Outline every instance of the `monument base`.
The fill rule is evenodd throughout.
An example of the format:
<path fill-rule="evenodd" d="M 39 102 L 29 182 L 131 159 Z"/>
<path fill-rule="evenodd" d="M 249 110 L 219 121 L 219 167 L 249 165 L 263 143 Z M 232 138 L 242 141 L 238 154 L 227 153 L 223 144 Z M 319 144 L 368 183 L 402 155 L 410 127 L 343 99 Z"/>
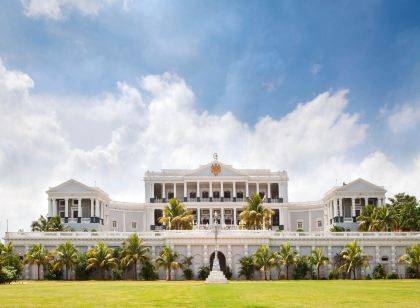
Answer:
<path fill-rule="evenodd" d="M 225 274 L 221 271 L 216 271 L 212 270 L 209 275 L 205 281 L 206 284 L 224 284 L 228 283 L 228 281 L 224 275 Z"/>

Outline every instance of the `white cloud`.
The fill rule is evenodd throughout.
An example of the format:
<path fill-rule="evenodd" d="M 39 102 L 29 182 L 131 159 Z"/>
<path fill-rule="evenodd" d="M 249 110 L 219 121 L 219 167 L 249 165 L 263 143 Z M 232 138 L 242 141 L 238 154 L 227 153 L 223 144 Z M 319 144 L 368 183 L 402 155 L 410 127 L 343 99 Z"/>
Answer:
<path fill-rule="evenodd" d="M 311 73 L 314 75 L 318 75 L 318 73 L 322 70 L 323 66 L 317 63 L 316 63 L 312 65 L 311 68 Z"/>
<path fill-rule="evenodd" d="M 420 104 L 405 104 L 400 106 L 392 113 L 388 116 L 387 121 L 389 128 L 395 133 L 403 132 L 411 129 L 415 128 L 420 121 Z"/>
<path fill-rule="evenodd" d="M 44 0 L 21 0 L 24 10 L 24 14 L 29 17 L 43 17 L 54 20 L 60 20 L 64 18 L 64 14 L 63 11 L 70 9 L 79 11 L 82 15 L 97 15 L 99 11 L 105 3 L 111 2 L 111 0 Z"/>
<path fill-rule="evenodd" d="M 11 229 L 28 228 L 30 220 L 47 211 L 45 190 L 70 178 L 76 178 L 89 185 L 96 183 L 117 200 L 143 201 L 142 176 L 146 170 L 158 170 L 162 168 L 194 168 L 211 160 L 212 153 L 218 152 L 220 161 L 242 168 L 269 168 L 275 170 L 288 170 L 290 178 L 290 199 L 294 201 L 319 199 L 334 184 L 362 177 L 381 185 L 385 185 L 392 193 L 403 190 L 420 195 L 419 187 L 414 184 L 420 175 L 420 154 L 405 171 L 395 164 L 381 151 L 375 152 L 358 161 L 352 160 L 349 154 L 358 147 L 363 147 L 368 133 L 368 126 L 360 121 L 359 115 L 346 112 L 348 102 L 346 90 L 322 93 L 312 100 L 298 105 L 293 111 L 277 120 L 267 116 L 258 120 L 254 127 L 242 122 L 229 112 L 217 115 L 197 111 L 193 92 L 182 78 L 173 73 L 143 77 L 136 86 L 120 82 L 116 93 L 107 93 L 92 97 L 77 98 L 39 97 L 30 94 L 34 82 L 25 73 L 7 70 L 0 62 L 0 192 L 2 199 L 0 210 L 3 218 L 9 218 Z M 4 222 L 0 221 L 0 234 L 4 231 Z"/>

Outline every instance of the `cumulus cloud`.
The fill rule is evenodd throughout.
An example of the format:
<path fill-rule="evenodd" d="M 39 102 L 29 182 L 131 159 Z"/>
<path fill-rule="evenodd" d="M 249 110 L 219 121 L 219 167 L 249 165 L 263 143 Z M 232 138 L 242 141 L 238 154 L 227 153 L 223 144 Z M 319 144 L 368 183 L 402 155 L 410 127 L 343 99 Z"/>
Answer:
<path fill-rule="evenodd" d="M 406 131 L 412 129 L 416 127 L 420 121 L 420 104 L 405 104 L 400 106 L 393 112 L 388 116 L 387 121 L 389 127 L 394 133 L 398 133 Z"/>
<path fill-rule="evenodd" d="M 0 62 L 0 193 L 3 197 L 0 209 L 2 216 L 10 219 L 11 229 L 28 228 L 29 222 L 47 210 L 45 190 L 70 178 L 75 178 L 89 185 L 96 184 L 108 192 L 115 200 L 130 201 L 143 201 L 142 176 L 146 170 L 158 170 L 162 168 L 193 168 L 211 161 L 213 152 L 218 152 L 220 160 L 239 168 L 269 168 L 273 170 L 287 170 L 290 177 L 290 199 L 294 201 L 320 199 L 323 193 L 337 183 L 363 177 L 387 188 L 393 193 L 404 190 L 419 195 L 419 188 L 413 184 L 420 175 L 420 155 L 412 162 L 410 169 L 404 170 L 394 163 L 380 150 L 358 160 L 353 160 L 349 154 L 359 147 L 363 147 L 368 135 L 368 124 L 362 123 L 358 114 L 347 112 L 348 90 L 321 93 L 310 101 L 301 103 L 291 112 L 277 119 L 267 116 L 259 119 L 255 125 L 249 125 L 239 120 L 230 112 L 220 115 L 199 112 L 196 107 L 194 93 L 181 77 L 173 73 L 144 76 L 135 86 L 119 81 L 116 91 L 83 98 L 43 97 L 34 96 L 30 91 L 34 84 L 31 78 L 23 72 L 9 70 Z M 0 232 L 4 231 L 4 225 L 0 224 Z"/>
<path fill-rule="evenodd" d="M 29 17 L 43 17 L 54 20 L 60 20 L 64 18 L 64 14 L 63 11 L 70 9 L 79 11 L 82 15 L 97 15 L 102 6 L 107 3 L 111 2 L 111 0 L 91 0 L 87 1 L 83 0 L 21 0 L 24 10 L 24 14 Z"/>

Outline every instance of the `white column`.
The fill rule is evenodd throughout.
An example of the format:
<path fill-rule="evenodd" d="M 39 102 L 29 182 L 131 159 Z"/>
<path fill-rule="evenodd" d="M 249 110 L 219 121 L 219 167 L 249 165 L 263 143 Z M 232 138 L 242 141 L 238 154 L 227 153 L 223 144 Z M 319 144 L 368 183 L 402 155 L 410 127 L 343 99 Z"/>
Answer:
<path fill-rule="evenodd" d="M 247 180 L 246 185 L 246 193 L 245 197 L 248 198 L 249 196 L 249 184 Z"/>
<path fill-rule="evenodd" d="M 352 205 L 351 212 L 351 216 L 354 217 L 356 216 L 355 199 L 356 198 L 352 198 Z"/>
<path fill-rule="evenodd" d="M 200 196 L 200 183 L 201 182 L 197 181 L 196 186 L 197 186 L 196 191 L 197 196 L 195 197 L 199 198 Z"/>
<path fill-rule="evenodd" d="M 67 218 L 68 218 L 68 203 L 69 199 L 67 197 L 65 200 L 65 212 L 64 217 Z"/>
<path fill-rule="evenodd" d="M 82 215 L 82 206 L 81 202 L 82 204 L 82 200 L 80 197 L 78 200 L 78 217 L 80 217 L 81 219 Z"/>
<path fill-rule="evenodd" d="M 100 200 L 98 199 L 96 199 L 95 206 L 95 217 L 99 217 L 99 206 Z"/>
<path fill-rule="evenodd" d="M 231 196 L 236 198 L 236 182 L 233 182 L 233 196 Z"/>
<path fill-rule="evenodd" d="M 390 260 L 391 266 L 391 271 L 395 273 L 396 271 L 396 262 L 395 264 L 396 258 L 396 248 L 395 246 L 391 246 L 391 256 Z"/>
<path fill-rule="evenodd" d="M 260 192 L 259 186 L 259 182 L 257 182 L 256 185 L 256 191 L 258 195 Z"/>
<path fill-rule="evenodd" d="M 224 208 L 221 208 L 221 225 L 223 226 L 225 224 L 224 215 Z"/>
<path fill-rule="evenodd" d="M 165 198 L 166 198 L 165 183 L 162 183 L 162 199 Z"/>
<path fill-rule="evenodd" d="M 54 213 L 52 213 L 54 217 L 57 216 L 57 201 L 54 197 L 52 200 L 53 200 L 53 205 L 52 210 L 53 210 L 52 212 Z"/>
<path fill-rule="evenodd" d="M 197 224 L 198 226 L 201 225 L 201 209 L 199 208 L 197 208 Z"/>
<path fill-rule="evenodd" d="M 209 185 L 209 193 L 211 199 L 213 196 L 213 192 L 212 183 L 210 180 Z"/>
<path fill-rule="evenodd" d="M 213 210 L 211 207 L 209 210 L 210 215 L 209 222 L 210 225 L 214 224 L 213 223 Z"/>
<path fill-rule="evenodd" d="M 234 221 L 234 225 L 237 225 L 237 209 L 235 208 L 233 209 L 234 213 L 233 217 Z"/>
<path fill-rule="evenodd" d="M 151 185 L 151 197 L 154 198 L 155 198 L 154 187 L 154 182 L 152 182 Z"/>
<path fill-rule="evenodd" d="M 177 198 L 176 191 L 176 183 L 174 183 L 173 186 L 174 198 Z"/>
<path fill-rule="evenodd" d="M 224 196 L 224 194 L 223 181 L 220 182 L 221 187 L 220 190 L 220 197 L 223 198 Z"/>
<path fill-rule="evenodd" d="M 91 204 L 90 209 L 90 217 L 94 217 L 94 199 L 91 198 L 90 200 Z"/>
<path fill-rule="evenodd" d="M 368 204 L 368 198 L 367 197 L 363 198 L 365 199 L 365 206 L 369 205 Z"/>
<path fill-rule="evenodd" d="M 344 215 L 343 208 L 344 210 L 343 206 L 343 202 L 344 198 L 340 198 L 340 213 L 341 217 L 344 217 Z"/>
<path fill-rule="evenodd" d="M 278 198 L 283 198 L 283 201 L 285 201 L 284 199 L 283 192 L 283 188 L 280 182 L 276 183 L 278 184 Z"/>
<path fill-rule="evenodd" d="M 244 245 L 244 256 L 248 256 L 248 245 Z"/>
<path fill-rule="evenodd" d="M 184 185 L 184 198 L 188 197 L 187 196 L 187 183 L 185 180 Z"/>
<path fill-rule="evenodd" d="M 311 231 L 312 227 L 312 213 L 309 209 L 308 214 L 308 231 L 306 232 L 311 232 L 312 230 Z"/>
<path fill-rule="evenodd" d="M 271 183 L 267 183 L 267 197 L 271 199 Z"/>
<path fill-rule="evenodd" d="M 52 199 L 50 198 L 48 198 L 48 217 L 52 217 L 53 213 L 53 206 Z"/>

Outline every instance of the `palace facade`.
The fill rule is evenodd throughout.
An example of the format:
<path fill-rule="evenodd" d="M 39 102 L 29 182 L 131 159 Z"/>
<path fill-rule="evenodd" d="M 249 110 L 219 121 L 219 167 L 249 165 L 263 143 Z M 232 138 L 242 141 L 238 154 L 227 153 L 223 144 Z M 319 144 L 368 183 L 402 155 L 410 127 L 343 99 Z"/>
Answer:
<path fill-rule="evenodd" d="M 347 184 L 335 187 L 326 192 L 321 200 L 304 202 L 289 202 L 288 187 L 289 178 L 286 171 L 273 171 L 266 169 L 239 169 L 219 162 L 216 155 L 213 161 L 196 169 L 164 169 L 160 171 L 147 171 L 144 176 L 145 202 L 121 202 L 113 200 L 101 188 L 89 186 L 72 179 L 47 190 L 48 200 L 48 217 L 58 216 L 75 232 L 6 232 L 5 241 L 12 241 L 19 253 L 23 254 L 32 243 L 41 243 L 49 249 L 53 249 L 62 242 L 69 240 L 82 251 L 94 246 L 100 240 L 112 247 L 120 246 L 130 233 L 137 232 L 150 248 L 152 258 L 156 257 L 163 246 L 170 245 L 183 255 L 194 256 L 193 270 L 197 271 L 200 266 L 211 264 L 214 257 L 214 236 L 211 225 L 216 221 L 220 227 L 219 238 L 220 263 L 222 268 L 229 266 L 232 270 L 234 278 L 238 278 L 239 260 L 242 256 L 250 255 L 261 245 L 267 245 L 274 251 L 282 244 L 288 242 L 302 255 L 309 255 L 312 248 L 320 246 L 331 260 L 350 241 L 356 239 L 369 256 L 370 268 L 361 271 L 359 275 L 369 274 L 377 263 L 384 264 L 388 270 L 396 272 L 403 277 L 406 267 L 397 263 L 398 256 L 403 254 L 406 247 L 420 242 L 420 233 L 389 233 L 357 232 L 357 218 L 365 205 L 384 206 L 386 189 L 362 179 L 357 179 Z M 265 205 L 273 210 L 271 225 L 267 230 L 240 230 L 239 217 L 248 197 L 255 193 L 262 197 Z M 164 230 L 159 220 L 170 198 L 181 200 L 194 215 L 193 230 L 177 231 Z M 330 228 L 335 225 L 344 227 L 347 232 L 331 233 Z M 25 278 L 35 277 L 34 269 L 26 265 Z M 325 277 L 331 268 L 330 264 L 323 269 Z M 177 275 L 181 279 L 181 271 Z"/>

